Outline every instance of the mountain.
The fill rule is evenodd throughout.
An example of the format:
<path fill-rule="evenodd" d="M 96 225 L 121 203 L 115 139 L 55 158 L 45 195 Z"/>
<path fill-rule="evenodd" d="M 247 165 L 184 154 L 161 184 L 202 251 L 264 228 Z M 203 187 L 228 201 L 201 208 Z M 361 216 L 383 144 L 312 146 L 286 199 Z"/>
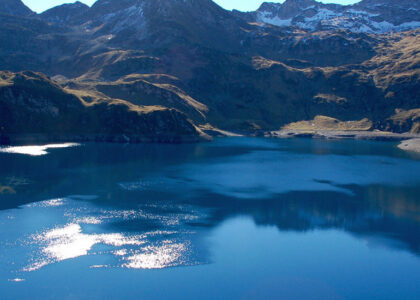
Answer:
<path fill-rule="evenodd" d="M 35 15 L 35 13 L 31 10 L 20 0 L 1 0 L 0 3 L 0 14 L 12 15 L 19 16 L 28 16 Z"/>
<path fill-rule="evenodd" d="M 238 47 L 240 39 L 239 35 L 241 26 L 247 27 L 247 24 L 240 19 L 236 18 L 210 0 L 132 0 L 116 1 L 98 0 L 91 8 L 78 22 L 83 25 L 85 29 L 97 36 L 108 35 L 112 43 L 123 43 L 127 46 L 138 48 L 162 48 L 174 43 L 197 44 L 207 47 L 223 49 L 225 50 Z"/>
<path fill-rule="evenodd" d="M 259 9 L 255 12 L 246 13 L 234 12 L 238 15 L 250 21 L 261 22 L 277 26 L 293 26 L 314 31 L 323 30 L 330 30 L 345 29 L 354 32 L 377 33 L 384 33 L 394 31 L 402 31 L 420 27 L 420 2 L 408 0 L 364 0 L 353 5 L 346 6 L 335 4 L 326 4 L 312 0 L 286 0 L 283 4 L 277 3 L 263 3 Z"/>
<path fill-rule="evenodd" d="M 78 1 L 70 4 L 64 4 L 50 9 L 40 14 L 40 18 L 48 22 L 49 22 L 61 25 L 70 25 L 73 21 L 78 19 L 89 10 L 89 6 L 88 6 Z"/>
<path fill-rule="evenodd" d="M 84 103 L 96 103 L 124 103 L 124 107 L 138 107 L 137 111 L 152 111 L 154 116 L 173 115 L 167 130 L 174 141 L 176 123 L 191 124 L 190 139 L 195 140 L 202 136 L 198 128 L 218 129 L 248 133 L 277 130 L 289 124 L 304 121 L 322 120 L 321 124 L 338 124 L 340 128 L 356 128 L 355 124 L 363 124 L 364 130 L 419 131 L 418 110 L 420 106 L 420 51 L 419 28 L 395 32 L 360 30 L 361 18 L 349 18 L 353 25 L 349 27 L 343 26 L 344 14 L 356 10 L 358 16 L 368 16 L 366 20 L 383 24 L 384 18 L 396 26 L 415 20 L 417 3 L 411 4 L 384 0 L 364 1 L 352 6 L 324 4 L 311 0 L 289 0 L 282 4 L 264 3 L 257 12 L 243 13 L 226 11 L 210 0 L 99 0 L 91 8 L 79 3 L 59 6 L 39 15 L 20 16 L 0 14 L 0 70 L 9 70 L 10 78 L 31 70 L 57 88 L 76 97 Z M 132 124 L 152 124 L 136 126 L 139 136 L 150 136 L 153 131 L 162 138 L 162 132 L 141 113 L 138 121 L 123 122 L 125 113 L 115 117 L 115 122 L 133 129 Z M 334 26 L 312 17 L 326 10 L 341 14 Z M 282 20 L 291 19 L 290 26 L 276 26 L 256 20 L 262 16 Z M 112 126 L 101 118 L 89 133 Z M 73 115 L 85 116 L 85 108 L 74 111 Z M 107 117 L 111 119 L 116 110 L 109 108 Z M 375 17 L 358 12 L 363 11 L 379 14 Z M 8 104 L 8 110 L 25 110 Z M 179 130 L 180 140 L 185 140 L 186 133 Z M 45 80 L 32 80 L 34 87 Z M 7 90 L 15 84 L 8 78 Z M 398 14 L 388 14 L 391 6 Z M 128 134 L 121 128 L 117 135 Z"/>

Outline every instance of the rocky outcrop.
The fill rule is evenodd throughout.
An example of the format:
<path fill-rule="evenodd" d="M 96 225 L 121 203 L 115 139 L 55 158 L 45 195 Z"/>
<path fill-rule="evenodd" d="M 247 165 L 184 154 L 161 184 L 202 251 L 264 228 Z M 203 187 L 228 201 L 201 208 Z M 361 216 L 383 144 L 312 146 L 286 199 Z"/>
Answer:
<path fill-rule="evenodd" d="M 281 129 L 286 130 L 306 131 L 308 132 L 321 130 L 328 131 L 368 131 L 372 129 L 372 124 L 369 120 L 365 119 L 358 121 L 348 121 L 344 122 L 334 118 L 323 116 L 316 116 L 313 120 L 309 121 L 302 121 L 289 124 L 286 125 Z"/>
<path fill-rule="evenodd" d="M 416 138 L 418 139 L 414 139 L 406 140 L 400 143 L 398 147 L 403 150 L 413 152 L 419 153 L 420 155 L 420 138 Z"/>

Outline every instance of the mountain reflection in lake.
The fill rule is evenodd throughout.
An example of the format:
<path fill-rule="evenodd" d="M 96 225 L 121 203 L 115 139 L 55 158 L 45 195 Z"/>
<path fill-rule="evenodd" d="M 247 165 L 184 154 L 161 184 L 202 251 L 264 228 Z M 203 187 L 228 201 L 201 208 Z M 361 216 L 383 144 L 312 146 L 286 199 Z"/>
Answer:
<path fill-rule="evenodd" d="M 416 299 L 420 294 L 420 158 L 404 153 L 389 143 L 361 141 L 323 141 L 306 139 L 280 140 L 245 138 L 227 138 L 210 143 L 191 145 L 144 145 L 88 144 L 66 149 L 52 148 L 43 156 L 31 156 L 9 151 L 0 154 L 0 286 L 3 299 L 49 299 L 84 298 L 137 299 L 347 299 Z"/>

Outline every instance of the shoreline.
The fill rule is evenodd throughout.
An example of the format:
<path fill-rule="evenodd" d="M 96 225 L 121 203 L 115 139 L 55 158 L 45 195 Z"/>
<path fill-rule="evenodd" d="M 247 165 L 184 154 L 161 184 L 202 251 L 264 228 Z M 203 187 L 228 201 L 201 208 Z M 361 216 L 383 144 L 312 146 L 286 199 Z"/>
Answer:
<path fill-rule="evenodd" d="M 332 140 L 333 139 L 340 140 L 344 139 L 365 140 L 369 140 L 389 142 L 401 142 L 397 146 L 400 150 L 420 154 L 420 134 L 404 133 L 397 133 L 377 131 L 334 131 L 322 130 L 308 131 L 286 130 L 281 130 L 279 131 L 273 131 L 265 133 L 264 136 L 270 138 L 308 138 Z"/>
<path fill-rule="evenodd" d="M 351 131 L 329 130 L 300 131 L 296 130 L 281 130 L 279 131 L 275 131 L 265 132 L 264 135 L 265 137 L 278 138 L 296 138 L 303 137 L 325 139 L 346 139 L 365 140 L 388 141 L 400 141 L 414 139 L 420 139 L 420 134 L 402 133 L 398 133 L 378 131 Z"/>

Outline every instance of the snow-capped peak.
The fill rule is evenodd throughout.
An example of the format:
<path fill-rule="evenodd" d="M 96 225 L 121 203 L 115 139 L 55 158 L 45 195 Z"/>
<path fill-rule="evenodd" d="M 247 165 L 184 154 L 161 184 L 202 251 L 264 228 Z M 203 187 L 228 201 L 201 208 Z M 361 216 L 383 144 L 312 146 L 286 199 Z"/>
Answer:
<path fill-rule="evenodd" d="M 271 24 L 277 26 L 296 26 L 302 28 L 311 30 L 334 29 L 347 29 L 354 32 L 379 33 L 384 33 L 394 31 L 401 31 L 420 27 L 420 1 L 404 0 L 364 0 L 354 5 L 345 6 L 336 4 L 325 4 L 312 0 L 287 0 L 283 4 L 277 3 L 263 3 L 259 9 L 253 14 L 255 21 Z"/>

